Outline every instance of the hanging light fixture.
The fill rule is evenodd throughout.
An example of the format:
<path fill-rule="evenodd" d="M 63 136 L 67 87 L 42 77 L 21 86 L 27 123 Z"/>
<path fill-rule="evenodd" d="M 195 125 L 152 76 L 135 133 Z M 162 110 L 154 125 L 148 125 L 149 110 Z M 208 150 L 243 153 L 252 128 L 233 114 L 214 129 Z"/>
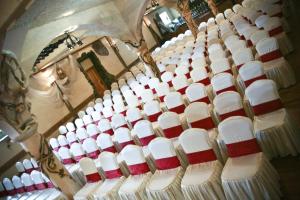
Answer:
<path fill-rule="evenodd" d="M 73 35 L 72 35 L 67 31 L 65 31 L 65 38 L 66 44 L 68 48 L 69 50 L 70 48 L 70 50 L 75 48 L 78 45 L 79 46 L 83 45 L 83 43 L 80 39 Z"/>

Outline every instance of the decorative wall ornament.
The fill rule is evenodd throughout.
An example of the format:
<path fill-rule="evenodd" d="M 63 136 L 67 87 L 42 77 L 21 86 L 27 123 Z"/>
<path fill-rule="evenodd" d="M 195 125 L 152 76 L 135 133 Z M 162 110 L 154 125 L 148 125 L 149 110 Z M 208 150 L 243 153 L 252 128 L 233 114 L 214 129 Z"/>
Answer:
<path fill-rule="evenodd" d="M 92 43 L 92 47 L 93 49 L 98 55 L 103 56 L 107 56 L 109 55 L 109 51 L 108 50 L 101 40 L 101 39 L 98 40 Z"/>

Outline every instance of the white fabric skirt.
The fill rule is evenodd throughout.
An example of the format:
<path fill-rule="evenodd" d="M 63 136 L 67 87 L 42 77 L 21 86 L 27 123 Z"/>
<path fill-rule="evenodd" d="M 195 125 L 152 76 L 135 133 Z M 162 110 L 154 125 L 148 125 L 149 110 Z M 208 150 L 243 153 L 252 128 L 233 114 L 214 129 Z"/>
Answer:
<path fill-rule="evenodd" d="M 281 33 L 275 36 L 276 40 L 277 39 L 279 46 L 280 50 L 284 56 L 289 54 L 290 53 L 294 50 L 294 48 L 290 40 L 284 31 L 283 33 Z"/>
<path fill-rule="evenodd" d="M 279 200 L 281 195 L 279 183 L 279 177 L 276 171 L 270 163 L 263 153 L 255 153 L 257 154 L 252 154 L 235 158 L 228 158 L 228 159 L 223 169 L 222 176 L 221 174 L 222 183 L 226 198 L 228 200 L 244 199 L 251 200 Z"/>
<path fill-rule="evenodd" d="M 220 162 L 216 160 L 217 161 L 213 161 L 205 163 L 191 165 L 187 168 L 184 176 L 181 183 L 181 186 L 184 197 L 188 200 L 200 200 L 217 199 L 221 200 L 225 199 L 225 197 L 221 182 L 221 175 L 223 166 Z"/>
<path fill-rule="evenodd" d="M 147 193 L 148 199 L 155 200 L 180 200 L 184 199 L 183 195 L 181 191 L 181 180 L 183 176 L 184 172 L 183 168 L 181 167 L 177 167 L 177 168 L 166 170 L 157 170 L 153 176 L 150 179 L 146 187 L 146 191 Z"/>
<path fill-rule="evenodd" d="M 94 199 L 97 200 L 112 200 L 119 199 L 118 192 L 119 189 L 125 178 L 124 176 L 121 177 L 113 179 L 107 179 L 102 183 L 100 187 L 99 186 L 93 194 Z"/>
<path fill-rule="evenodd" d="M 292 120 L 284 108 L 279 110 L 259 116 L 254 116 L 254 125 L 255 135 L 263 151 L 268 158 L 275 158 L 273 157 L 292 155 L 294 156 L 300 153 L 300 137 L 299 128 Z"/>
<path fill-rule="evenodd" d="M 88 183 L 83 186 L 73 197 L 74 200 L 92 200 L 94 199 L 93 195 L 96 190 L 101 186 L 102 182 L 103 181 L 99 181 L 99 182 L 92 183 Z"/>

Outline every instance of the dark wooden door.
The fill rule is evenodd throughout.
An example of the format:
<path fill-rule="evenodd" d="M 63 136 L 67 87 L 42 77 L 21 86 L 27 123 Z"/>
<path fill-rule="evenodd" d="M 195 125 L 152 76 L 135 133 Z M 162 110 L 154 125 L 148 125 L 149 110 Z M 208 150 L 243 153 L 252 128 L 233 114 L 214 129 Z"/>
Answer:
<path fill-rule="evenodd" d="M 103 94 L 106 89 L 105 85 L 101 79 L 100 78 L 95 68 L 94 67 L 90 67 L 90 68 L 86 70 L 86 72 L 89 78 L 92 82 L 95 87 L 95 88 L 100 96 L 103 96 Z"/>

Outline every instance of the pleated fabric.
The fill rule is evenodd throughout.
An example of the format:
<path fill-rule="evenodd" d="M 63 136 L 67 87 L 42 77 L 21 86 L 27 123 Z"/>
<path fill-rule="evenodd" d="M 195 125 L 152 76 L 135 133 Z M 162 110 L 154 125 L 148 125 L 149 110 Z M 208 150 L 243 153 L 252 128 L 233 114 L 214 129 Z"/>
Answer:
<path fill-rule="evenodd" d="M 97 200 L 118 200 L 119 198 L 118 191 L 120 187 L 126 178 L 123 176 L 118 178 L 112 179 L 107 179 L 103 182 L 99 188 L 97 188 L 93 195 L 94 199 Z"/>

